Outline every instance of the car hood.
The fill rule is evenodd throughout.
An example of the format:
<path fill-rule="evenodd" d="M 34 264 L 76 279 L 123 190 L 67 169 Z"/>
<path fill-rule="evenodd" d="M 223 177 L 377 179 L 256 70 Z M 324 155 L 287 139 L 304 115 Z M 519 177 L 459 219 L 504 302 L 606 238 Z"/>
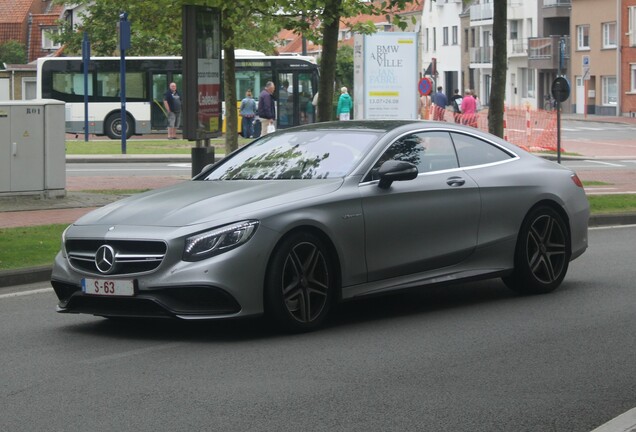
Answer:
<path fill-rule="evenodd" d="M 122 225 L 167 226 L 176 227 L 196 224 L 235 217 L 252 217 L 258 212 L 279 205 L 287 205 L 297 201 L 309 199 L 336 191 L 343 183 L 342 178 L 322 180 L 286 180 L 264 181 L 245 180 L 225 181 L 188 181 L 172 186 L 147 192 L 129 197 L 95 210 L 80 218 L 74 225 Z"/>

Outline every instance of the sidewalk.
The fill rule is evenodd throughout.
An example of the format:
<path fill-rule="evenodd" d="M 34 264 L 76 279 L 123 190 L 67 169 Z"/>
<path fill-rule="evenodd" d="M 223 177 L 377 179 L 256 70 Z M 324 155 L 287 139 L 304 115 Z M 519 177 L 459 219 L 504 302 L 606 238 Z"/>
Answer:
<path fill-rule="evenodd" d="M 66 194 L 63 198 L 44 199 L 37 196 L 26 196 L 0 197 L 0 228 L 6 228 L 52 224 L 69 224 L 94 209 L 123 198 L 126 194 L 86 192 L 101 190 L 113 191 L 131 189 L 153 189 L 170 185 L 187 180 L 189 176 L 158 177 L 154 176 L 135 176 L 133 181 L 129 178 L 119 177 L 88 176 L 84 177 L 67 177 Z M 566 140 L 561 146 L 569 153 L 575 153 L 582 156 L 570 156 L 562 155 L 562 160 L 571 159 L 587 159 L 608 161 L 623 159 L 636 159 L 636 139 L 622 142 L 608 142 L 604 143 Z M 636 170 L 623 170 L 619 171 L 598 169 L 581 171 L 578 176 L 584 181 L 601 181 L 611 184 L 611 188 L 603 186 L 585 188 L 588 194 L 627 193 L 636 193 Z M 156 162 L 187 163 L 191 162 L 190 155 L 111 155 L 91 156 L 71 155 L 67 157 L 67 163 L 113 162 Z M 50 267 L 0 272 L 0 287 L 47 280 L 50 275 Z M 564 114 L 562 119 L 570 121 L 613 123 L 627 124 L 636 126 L 636 118 L 595 116 L 590 115 L 585 119 L 583 115 Z M 630 224 L 636 223 L 636 214 L 623 214 L 621 215 L 596 215 L 590 218 L 590 226 Z M 551 160 L 557 156 L 549 156 Z"/>

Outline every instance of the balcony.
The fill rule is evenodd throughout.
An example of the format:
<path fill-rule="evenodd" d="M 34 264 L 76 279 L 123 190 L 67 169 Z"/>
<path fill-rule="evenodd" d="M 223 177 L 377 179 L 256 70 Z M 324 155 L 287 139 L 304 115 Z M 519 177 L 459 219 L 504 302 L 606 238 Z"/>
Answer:
<path fill-rule="evenodd" d="M 560 52 L 560 36 L 552 36 L 541 38 L 528 38 L 528 68 L 543 69 L 557 70 L 559 68 Z M 569 64 L 570 52 L 570 38 L 567 36 L 563 37 L 565 41 L 563 69 L 567 70 Z"/>
<path fill-rule="evenodd" d="M 484 65 L 488 65 L 489 68 L 492 63 L 492 50 L 490 46 L 486 46 L 484 47 L 475 47 L 470 49 L 470 60 L 471 66 L 477 65 L 479 64 Z"/>
<path fill-rule="evenodd" d="M 517 39 L 513 40 L 508 40 L 507 53 L 509 57 L 524 57 L 528 55 L 528 43 L 527 39 Z"/>
<path fill-rule="evenodd" d="M 543 0 L 543 6 L 541 11 L 541 15 L 545 18 L 570 17 L 571 13 L 571 0 Z"/>
<path fill-rule="evenodd" d="M 486 3 L 484 4 L 480 4 L 474 5 L 470 7 L 470 19 L 471 23 L 478 21 L 493 21 L 493 3 Z"/>

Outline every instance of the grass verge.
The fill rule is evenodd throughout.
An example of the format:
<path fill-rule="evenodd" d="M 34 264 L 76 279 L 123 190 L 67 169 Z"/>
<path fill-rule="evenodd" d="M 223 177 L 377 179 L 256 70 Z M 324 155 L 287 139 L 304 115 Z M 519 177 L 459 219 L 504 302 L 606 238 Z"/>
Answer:
<path fill-rule="evenodd" d="M 590 204 L 590 210 L 592 214 L 610 214 L 636 211 L 636 195 L 632 194 L 617 194 L 613 195 L 591 195 L 587 197 Z"/>
<path fill-rule="evenodd" d="M 187 140 L 160 140 L 128 140 L 126 144 L 126 154 L 133 154 L 142 155 L 149 154 L 191 154 L 191 148 L 195 146 L 195 143 Z M 114 140 L 96 140 L 87 142 L 83 141 L 66 140 L 66 155 L 116 155 L 121 154 L 121 142 Z M 210 145 L 216 148 L 215 153 L 224 153 L 225 149 L 225 143 L 224 139 L 210 139 Z M 239 138 L 239 147 L 253 141 L 248 139 Z"/>
<path fill-rule="evenodd" d="M 61 237 L 62 233 L 69 224 L 56 224 L 50 225 L 30 227 L 8 228 L 0 228 L 0 270 L 16 269 L 21 268 L 45 265 L 51 265 L 61 245 Z"/>

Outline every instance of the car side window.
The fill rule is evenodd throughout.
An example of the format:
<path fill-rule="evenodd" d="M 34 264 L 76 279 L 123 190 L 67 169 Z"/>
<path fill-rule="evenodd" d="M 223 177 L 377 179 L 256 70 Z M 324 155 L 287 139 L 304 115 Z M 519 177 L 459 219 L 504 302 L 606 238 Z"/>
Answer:
<path fill-rule="evenodd" d="M 492 144 L 472 136 L 453 132 L 451 134 L 457 153 L 460 166 L 465 167 L 487 164 L 501 161 L 511 159 L 513 155 Z"/>
<path fill-rule="evenodd" d="M 418 172 L 423 173 L 450 169 L 458 167 L 458 162 L 450 135 L 446 132 L 421 132 L 401 137 L 392 144 L 379 159 L 374 166 L 365 181 L 375 180 L 379 179 L 377 173 L 381 165 L 388 160 L 394 160 L 410 162 L 417 166 Z"/>

